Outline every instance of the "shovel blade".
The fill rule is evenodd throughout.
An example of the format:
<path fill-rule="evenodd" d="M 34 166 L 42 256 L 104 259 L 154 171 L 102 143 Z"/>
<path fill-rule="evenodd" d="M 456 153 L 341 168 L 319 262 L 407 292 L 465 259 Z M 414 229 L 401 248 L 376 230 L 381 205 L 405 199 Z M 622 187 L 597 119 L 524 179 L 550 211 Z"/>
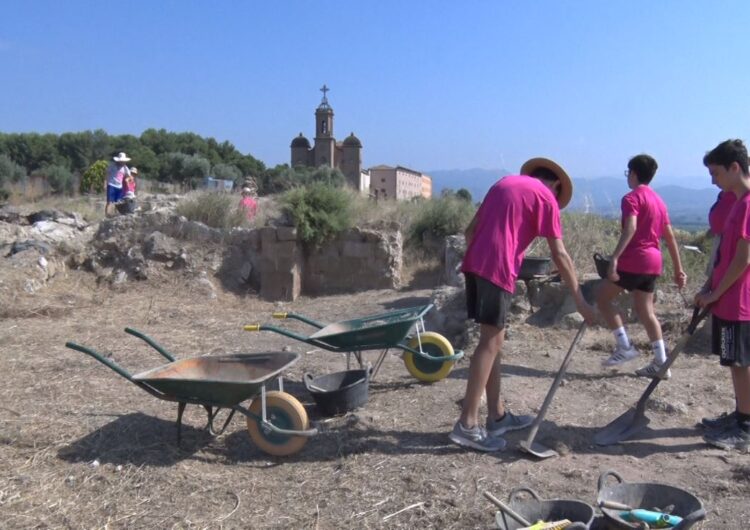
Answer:
<path fill-rule="evenodd" d="M 614 445 L 629 439 L 646 427 L 649 424 L 650 420 L 644 413 L 636 408 L 632 408 L 601 429 L 594 437 L 595 445 L 604 446 Z"/>
<path fill-rule="evenodd" d="M 553 449 L 547 447 L 537 442 L 533 441 L 530 443 L 526 440 L 522 440 L 524 441 L 519 442 L 519 448 L 523 451 L 527 453 L 535 456 L 542 459 L 559 456 L 559 454 Z"/>

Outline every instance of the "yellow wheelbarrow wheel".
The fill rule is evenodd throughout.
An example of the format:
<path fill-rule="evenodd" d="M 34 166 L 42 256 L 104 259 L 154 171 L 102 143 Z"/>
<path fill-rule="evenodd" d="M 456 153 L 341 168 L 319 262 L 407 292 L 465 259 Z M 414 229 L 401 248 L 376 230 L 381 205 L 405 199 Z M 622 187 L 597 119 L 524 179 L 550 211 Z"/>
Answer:
<path fill-rule="evenodd" d="M 304 408 L 296 398 L 288 393 L 277 391 L 266 392 L 266 416 L 268 421 L 277 427 L 289 430 L 307 430 L 309 426 L 308 416 Z M 273 432 L 264 432 L 257 420 L 247 417 L 247 429 L 252 440 L 263 452 L 275 456 L 287 456 L 300 451 L 307 441 L 307 437 L 286 435 Z M 249 411 L 262 418 L 262 401 L 260 395 L 250 404 Z"/>
<path fill-rule="evenodd" d="M 403 357 L 404 363 L 409 373 L 420 381 L 431 383 L 439 381 L 447 377 L 454 365 L 454 361 L 437 361 L 426 358 L 405 350 Z M 432 357 L 445 357 L 454 355 L 453 347 L 447 339 L 438 333 L 432 332 L 426 332 L 410 339 L 406 345 L 417 352 L 421 341 L 422 351 Z"/>

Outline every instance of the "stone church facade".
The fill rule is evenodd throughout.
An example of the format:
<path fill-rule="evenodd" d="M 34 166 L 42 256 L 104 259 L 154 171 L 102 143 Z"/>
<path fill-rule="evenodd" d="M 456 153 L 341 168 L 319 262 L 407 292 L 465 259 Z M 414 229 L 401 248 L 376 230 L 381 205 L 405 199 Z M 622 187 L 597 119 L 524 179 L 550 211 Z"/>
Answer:
<path fill-rule="evenodd" d="M 291 167 L 300 166 L 316 167 L 325 166 L 339 169 L 346 178 L 350 186 L 363 192 L 368 192 L 370 185 L 368 172 L 362 172 L 362 160 L 361 156 L 362 146 L 361 141 L 352 133 L 341 142 L 337 142 L 334 136 L 334 114 L 333 110 L 328 102 L 326 93 L 330 90 L 324 85 L 321 89 L 323 96 L 322 100 L 315 112 L 315 118 L 316 124 L 314 142 L 312 146 L 307 138 L 301 133 L 291 141 Z"/>

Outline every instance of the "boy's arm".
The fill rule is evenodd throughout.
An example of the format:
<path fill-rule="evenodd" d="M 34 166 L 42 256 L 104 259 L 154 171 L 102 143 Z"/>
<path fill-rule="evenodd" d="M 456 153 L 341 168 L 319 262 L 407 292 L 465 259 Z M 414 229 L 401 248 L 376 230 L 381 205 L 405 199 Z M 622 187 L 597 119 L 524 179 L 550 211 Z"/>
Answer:
<path fill-rule="evenodd" d="M 674 233 L 670 224 L 666 224 L 664 231 L 664 236 L 673 265 L 674 271 L 674 281 L 678 288 L 681 289 L 685 286 L 687 280 L 687 276 L 682 268 L 679 250 Z"/>
<path fill-rule="evenodd" d="M 624 218 L 621 235 L 612 255 L 608 271 L 608 278 L 614 282 L 619 281 L 619 276 L 617 273 L 617 263 L 619 258 L 632 239 L 636 229 L 637 223 L 637 217 L 634 215 L 630 215 Z"/>
<path fill-rule="evenodd" d="M 579 313 L 583 316 L 587 323 L 592 324 L 596 322 L 596 313 L 594 309 L 583 297 L 577 278 L 574 263 L 567 252 L 561 239 L 551 237 L 547 237 L 547 242 L 550 249 L 552 259 L 574 298 Z"/>
<path fill-rule="evenodd" d="M 696 301 L 697 305 L 704 307 L 717 301 L 742 275 L 750 263 L 750 241 L 744 239 L 740 239 L 737 244 L 736 250 L 727 270 L 714 291 L 703 292 L 696 295 Z"/>

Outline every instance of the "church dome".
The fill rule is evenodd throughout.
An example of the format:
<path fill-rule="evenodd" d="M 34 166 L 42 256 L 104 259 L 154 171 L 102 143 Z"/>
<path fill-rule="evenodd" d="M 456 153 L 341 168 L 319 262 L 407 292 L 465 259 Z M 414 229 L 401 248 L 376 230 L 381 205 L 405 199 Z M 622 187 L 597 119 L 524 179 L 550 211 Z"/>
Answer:
<path fill-rule="evenodd" d="M 343 145 L 346 147 L 355 147 L 362 148 L 362 145 L 360 140 L 355 136 L 353 132 L 343 141 Z"/>
<path fill-rule="evenodd" d="M 311 145 L 307 138 L 301 133 L 296 137 L 292 140 L 291 147 L 296 148 L 303 147 L 310 150 Z"/>

